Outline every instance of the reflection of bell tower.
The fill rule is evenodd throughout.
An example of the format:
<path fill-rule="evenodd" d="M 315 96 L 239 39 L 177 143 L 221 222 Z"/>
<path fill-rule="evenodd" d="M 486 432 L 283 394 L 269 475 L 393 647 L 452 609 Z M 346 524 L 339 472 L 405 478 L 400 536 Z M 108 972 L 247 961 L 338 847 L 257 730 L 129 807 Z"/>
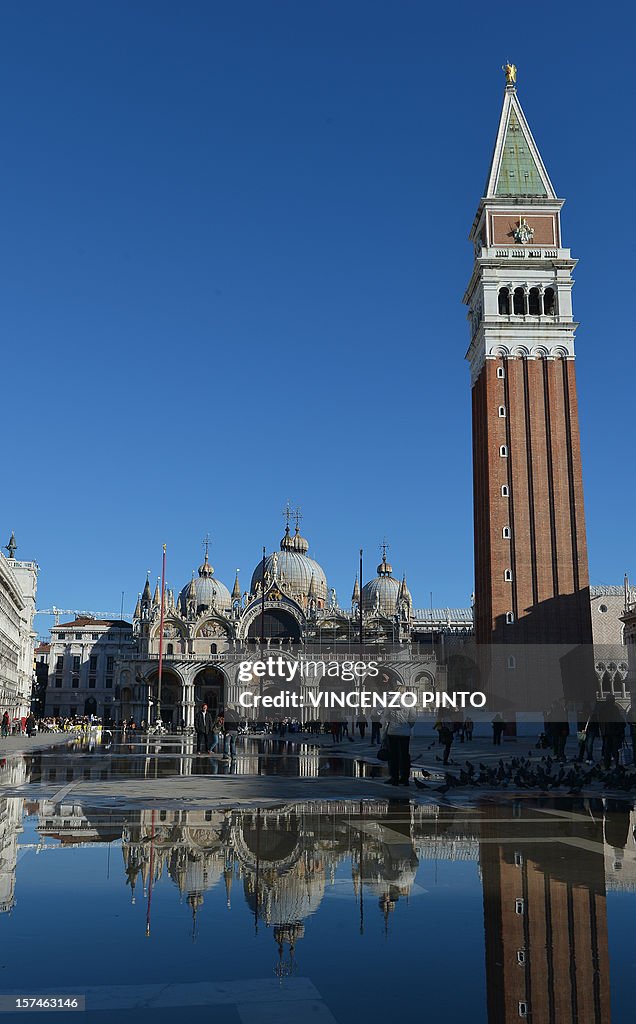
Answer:
<path fill-rule="evenodd" d="M 485 191 L 470 232 L 475 252 L 473 272 L 464 299 L 469 309 L 471 340 L 468 352 L 472 386 L 475 559 L 475 625 L 477 642 L 554 643 L 591 643 L 588 573 L 574 358 L 574 323 L 571 303 L 572 275 L 576 262 L 562 243 L 560 216 L 563 201 L 557 197 L 516 95 L 516 68 L 507 65 L 507 81 L 495 147 Z"/>
<path fill-rule="evenodd" d="M 482 808 L 483 819 L 480 864 L 483 886 L 488 1024 L 505 1024 L 522 1019 L 541 1024 L 610 1024 L 609 960 L 603 847 L 601 823 L 586 817 L 569 815 L 561 820 L 551 814 L 545 818 L 545 824 L 537 821 L 538 814 L 527 807 L 532 826 L 513 816 L 509 809 L 499 806 Z M 520 837 L 517 842 L 513 837 L 518 830 Z M 532 839 L 527 838 L 531 827 Z"/>

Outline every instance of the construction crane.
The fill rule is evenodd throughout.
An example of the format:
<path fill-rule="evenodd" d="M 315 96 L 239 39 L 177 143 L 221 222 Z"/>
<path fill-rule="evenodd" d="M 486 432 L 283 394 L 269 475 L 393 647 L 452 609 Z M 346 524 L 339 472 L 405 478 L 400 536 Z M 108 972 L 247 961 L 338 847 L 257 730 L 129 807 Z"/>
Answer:
<path fill-rule="evenodd" d="M 121 612 L 98 612 L 86 610 L 70 609 L 61 609 L 54 606 L 50 609 L 38 609 L 34 615 L 53 615 L 55 624 L 58 625 L 62 615 L 73 615 L 76 617 L 85 617 L 95 619 L 116 620 L 129 619 L 132 617 Z"/>

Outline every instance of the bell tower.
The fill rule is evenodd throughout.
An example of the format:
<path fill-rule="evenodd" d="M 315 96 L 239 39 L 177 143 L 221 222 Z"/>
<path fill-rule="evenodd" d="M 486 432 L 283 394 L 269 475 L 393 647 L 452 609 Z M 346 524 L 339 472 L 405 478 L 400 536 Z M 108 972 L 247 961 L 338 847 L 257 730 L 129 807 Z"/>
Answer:
<path fill-rule="evenodd" d="M 589 587 L 574 358 L 574 323 L 571 296 L 575 261 L 562 243 L 560 215 L 564 200 L 558 199 L 521 107 L 516 90 L 516 67 L 507 63 L 503 105 L 488 179 L 469 236 L 474 248 L 474 268 L 465 296 L 471 339 L 466 357 L 470 364 L 472 391 L 475 559 L 475 628 L 477 643 L 591 643 Z"/>

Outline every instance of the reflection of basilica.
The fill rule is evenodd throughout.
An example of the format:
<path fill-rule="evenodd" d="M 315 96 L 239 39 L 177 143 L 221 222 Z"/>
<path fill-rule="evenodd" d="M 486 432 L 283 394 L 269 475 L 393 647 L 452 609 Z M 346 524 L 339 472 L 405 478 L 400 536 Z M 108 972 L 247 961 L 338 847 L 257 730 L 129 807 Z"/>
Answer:
<path fill-rule="evenodd" d="M 360 650 L 360 621 L 362 617 L 364 643 L 409 686 L 425 688 L 446 687 L 446 654 L 472 631 L 472 609 L 415 609 L 405 576 L 395 578 L 385 544 L 376 576 L 361 586 L 356 576 L 349 608 L 341 608 L 321 566 L 309 554 L 309 543 L 300 533 L 298 519 L 292 536 L 288 512 L 286 528 L 278 549 L 263 558 L 255 567 L 248 590 L 242 591 L 237 575 L 231 592 L 215 575 L 206 547 L 204 562 L 177 596 L 167 587 L 164 596 L 163 654 L 165 661 L 162 679 L 161 708 L 163 721 L 192 725 L 195 705 L 204 699 L 213 710 L 237 706 L 238 694 L 246 686 L 238 684 L 238 662 L 257 657 L 262 639 L 270 654 L 294 658 L 358 659 Z M 134 613 L 135 650 L 122 656 L 116 668 L 116 715 L 148 719 L 149 701 L 157 698 L 161 589 L 158 583 L 153 595 L 148 579 Z M 325 669 L 309 670 L 300 689 L 319 689 Z M 267 679 L 261 685 L 265 692 L 277 682 Z"/>
<path fill-rule="evenodd" d="M 470 860 L 478 864 L 482 883 L 489 1024 L 526 1018 L 538 1024 L 609 1024 L 609 960 L 606 897 L 607 889 L 636 890 L 636 855 L 633 813 L 627 804 L 600 799 L 526 801 L 477 807 L 417 806 L 402 801 L 310 802 L 256 810 L 128 810 L 125 820 L 116 812 L 92 811 L 80 807 L 39 805 L 39 833 L 66 846 L 109 841 L 121 835 L 125 877 L 133 901 L 143 896 L 147 907 L 146 928 L 151 935 L 151 907 L 154 886 L 164 876 L 174 883 L 192 915 L 195 939 L 197 914 L 205 912 L 206 895 L 220 887 L 228 913 L 235 907 L 237 894 L 253 917 L 254 927 L 270 931 L 279 955 L 277 974 L 292 972 L 295 948 L 327 896 L 339 894 L 342 883 L 348 887 L 347 903 L 362 932 L 369 919 L 381 913 L 387 930 L 390 917 L 403 898 L 417 894 L 416 873 L 422 870 L 427 885 L 427 861 Z M 3 815 L 2 850 L 10 850 L 15 870 L 15 815 Z M 5 872 L 7 883 L 2 883 L 12 902 L 13 876 Z M 405 910 L 410 916 L 418 905 L 415 901 Z"/>

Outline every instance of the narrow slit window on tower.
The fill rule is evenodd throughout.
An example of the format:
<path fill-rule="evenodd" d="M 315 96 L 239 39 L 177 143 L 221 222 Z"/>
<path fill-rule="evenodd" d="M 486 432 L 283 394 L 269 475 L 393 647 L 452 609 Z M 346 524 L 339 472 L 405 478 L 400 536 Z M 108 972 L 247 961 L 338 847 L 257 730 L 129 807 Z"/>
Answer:
<path fill-rule="evenodd" d="M 513 624 L 514 622 L 514 614 L 511 610 L 506 613 L 506 624 Z"/>
<path fill-rule="evenodd" d="M 173 655 L 174 651 L 173 645 L 174 644 L 171 643 L 167 644 L 167 648 L 166 652 L 168 656 Z"/>
<path fill-rule="evenodd" d="M 502 535 L 503 539 L 510 539 L 511 537 L 511 530 L 509 526 L 504 526 L 502 531 Z"/>
<path fill-rule="evenodd" d="M 498 295 L 498 311 L 500 315 L 510 315 L 510 294 L 508 288 L 500 288 Z"/>
<path fill-rule="evenodd" d="M 506 417 L 506 407 L 504 406 L 499 406 L 498 409 L 498 415 L 501 419 L 502 418 Z"/>
<path fill-rule="evenodd" d="M 513 304 L 513 312 L 517 315 L 522 315 L 526 313 L 525 302 L 525 295 L 523 287 L 518 287 L 514 289 Z"/>
<path fill-rule="evenodd" d="M 505 377 L 505 371 L 503 366 L 499 366 L 497 369 L 497 378 L 500 379 L 504 379 Z"/>
<path fill-rule="evenodd" d="M 512 582 L 513 578 L 511 569 L 506 569 L 504 572 L 504 581 L 507 582 Z"/>
<path fill-rule="evenodd" d="M 501 445 L 499 451 L 500 456 L 503 457 L 507 457 L 508 455 L 508 449 L 506 445 Z"/>
<path fill-rule="evenodd" d="M 523 915 L 525 907 L 524 898 L 515 898 L 515 913 L 518 915 Z"/>
<path fill-rule="evenodd" d="M 501 488 L 501 496 L 504 497 L 509 497 L 509 487 L 507 484 L 503 484 Z"/>
<path fill-rule="evenodd" d="M 544 314 L 554 316 L 556 311 L 555 293 L 553 288 L 546 288 L 544 295 Z"/>
<path fill-rule="evenodd" d="M 529 296 L 529 314 L 532 315 L 538 316 L 540 312 L 539 290 L 536 286 L 530 289 Z"/>

